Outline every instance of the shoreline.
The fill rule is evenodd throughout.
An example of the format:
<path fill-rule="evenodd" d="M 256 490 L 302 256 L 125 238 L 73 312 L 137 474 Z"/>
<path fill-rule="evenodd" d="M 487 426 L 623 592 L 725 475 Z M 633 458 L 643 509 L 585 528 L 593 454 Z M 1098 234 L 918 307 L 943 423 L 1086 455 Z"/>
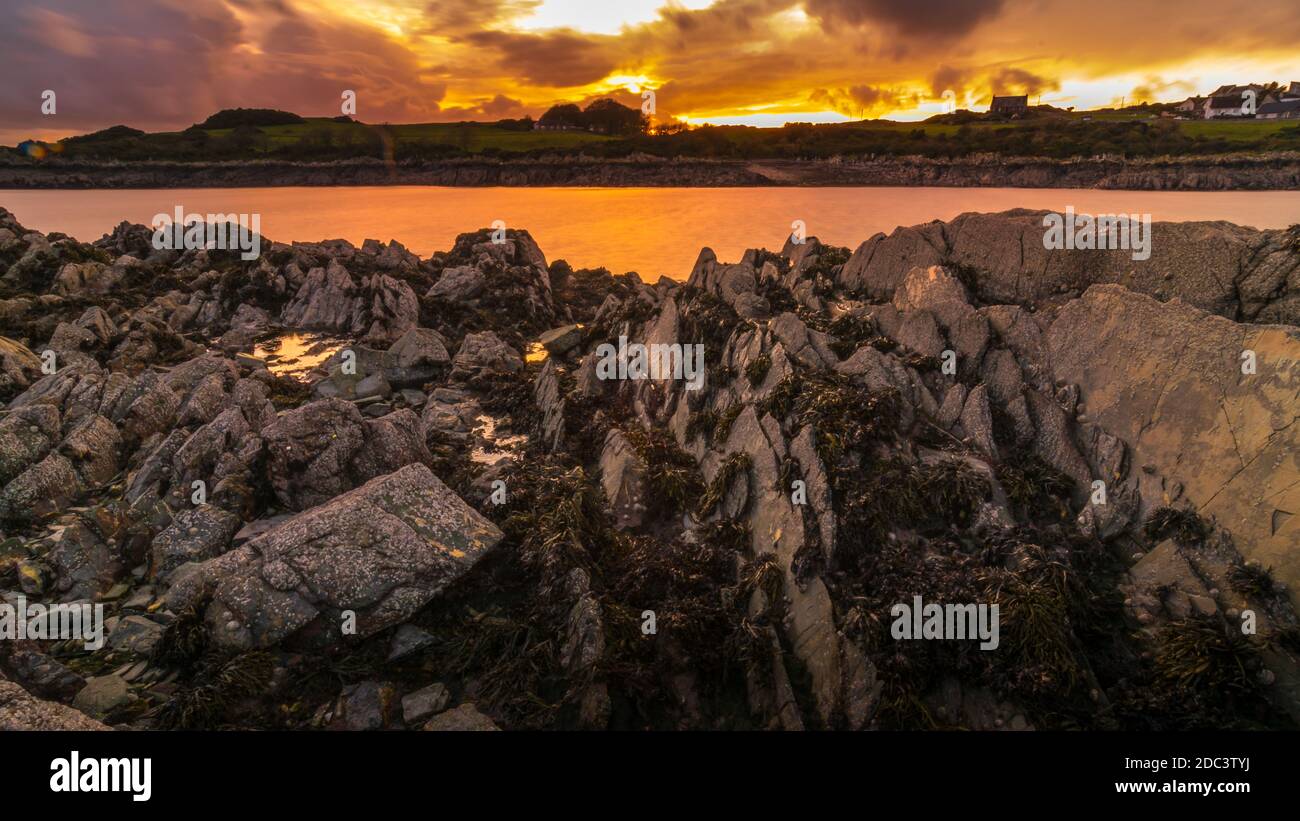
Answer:
<path fill-rule="evenodd" d="M 577 157 L 510 159 L 490 158 L 389 162 L 371 158 L 309 163 L 274 160 L 184 163 L 164 162 L 19 162 L 0 164 L 0 189 L 37 190 L 395 186 L 495 187 L 664 188 L 850 187 L 1047 188 L 1152 191 L 1300 191 L 1300 152 L 1265 155 L 1215 155 L 1206 157 L 1123 160 L 1106 158 L 1072 159 L 974 157 L 946 161 L 915 157 L 873 159 L 763 160 L 664 159 L 646 156 L 612 159 Z"/>

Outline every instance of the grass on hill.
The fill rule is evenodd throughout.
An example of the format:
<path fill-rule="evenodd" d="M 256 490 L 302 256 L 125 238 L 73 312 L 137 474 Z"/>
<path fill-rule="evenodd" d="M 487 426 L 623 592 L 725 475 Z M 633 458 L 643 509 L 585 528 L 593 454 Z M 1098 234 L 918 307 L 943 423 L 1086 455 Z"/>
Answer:
<path fill-rule="evenodd" d="M 783 127 L 705 126 L 671 134 L 620 138 L 581 131 L 535 131 L 512 121 L 481 123 L 366 124 L 329 118 L 308 118 L 296 123 L 214 129 L 195 126 L 184 131 L 146 134 L 122 126 L 63 141 L 49 153 L 69 159 L 133 161 L 159 160 L 180 162 L 263 159 L 326 161 L 365 157 L 400 160 L 431 160 L 483 155 L 584 154 L 612 158 L 641 153 L 665 157 L 736 159 L 824 159 L 833 157 L 912 156 L 946 159 L 983 155 L 1061 159 L 1107 155 L 1133 158 L 1196 156 L 1241 152 L 1300 151 L 1300 122 L 1285 120 L 1184 121 L 1157 117 L 1148 110 L 1069 112 L 1054 110 L 1035 110 L 1026 118 L 1012 120 L 960 111 L 915 124 L 880 120 L 829 124 L 791 123 Z"/>

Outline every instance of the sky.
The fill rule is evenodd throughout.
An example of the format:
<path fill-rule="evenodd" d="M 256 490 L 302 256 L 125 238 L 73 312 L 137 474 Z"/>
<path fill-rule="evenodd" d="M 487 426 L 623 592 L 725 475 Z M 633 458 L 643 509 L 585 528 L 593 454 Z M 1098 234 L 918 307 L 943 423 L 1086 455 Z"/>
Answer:
<path fill-rule="evenodd" d="M 280 108 L 308 116 L 338 115 L 344 90 L 356 92 L 357 117 L 366 122 L 435 122 L 537 116 L 556 102 L 587 102 L 607 95 L 640 108 L 643 91 L 654 90 L 656 120 L 771 126 L 868 118 L 917 120 L 945 110 L 946 102 L 982 111 L 994 93 L 1029 94 L 1032 102 L 1087 109 L 1127 102 L 1178 100 L 1228 83 L 1300 81 L 1300 9 L 1293 2 L 1237 0 L 807 0 L 0 0 L 0 144 L 30 137 L 51 139 L 121 124 L 152 131 L 181 129 L 229 107 Z M 42 113 L 42 94 L 55 91 L 55 113 Z"/>

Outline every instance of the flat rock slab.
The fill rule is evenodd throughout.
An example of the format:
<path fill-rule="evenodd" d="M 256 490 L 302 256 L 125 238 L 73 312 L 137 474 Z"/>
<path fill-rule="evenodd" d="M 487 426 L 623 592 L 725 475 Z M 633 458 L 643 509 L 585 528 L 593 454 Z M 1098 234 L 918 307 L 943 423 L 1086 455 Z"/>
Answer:
<path fill-rule="evenodd" d="M 1292 603 L 1300 606 L 1300 488 L 1300 331 L 1290 327 L 1239 324 L 1177 301 L 1162 303 L 1115 285 L 1094 286 L 1060 311 L 1047 336 L 1055 374 L 1078 387 L 1091 415 L 1108 432 L 1130 443 L 1134 464 L 1153 467 L 1153 480 L 1141 485 L 1143 516 L 1172 497 L 1169 489 L 1181 484 L 1186 500 L 1230 532 L 1241 554 L 1273 569 L 1276 578 L 1288 585 Z M 1244 351 L 1255 353 L 1256 373 L 1242 373 Z"/>
<path fill-rule="evenodd" d="M 349 610 L 355 617 L 355 637 L 362 638 L 405 621 L 448 585 L 466 572 L 503 537 L 499 529 L 460 499 L 422 464 L 411 464 L 297 515 L 232 552 L 204 563 L 180 580 L 168 594 L 169 607 L 185 607 L 209 594 L 214 597 L 205 614 L 210 634 L 220 646 L 235 649 L 267 648 L 299 632 L 315 646 L 342 643 Z"/>

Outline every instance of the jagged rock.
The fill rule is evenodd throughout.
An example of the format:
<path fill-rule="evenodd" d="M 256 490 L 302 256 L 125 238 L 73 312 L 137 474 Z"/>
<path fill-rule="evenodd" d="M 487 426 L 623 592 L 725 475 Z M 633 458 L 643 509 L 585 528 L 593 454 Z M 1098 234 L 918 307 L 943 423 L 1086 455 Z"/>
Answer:
<path fill-rule="evenodd" d="M 555 452 L 562 446 L 564 435 L 564 403 L 554 363 L 548 359 L 544 364 L 533 387 L 534 399 L 542 413 L 541 434 L 543 443 L 548 450 Z"/>
<path fill-rule="evenodd" d="M 352 460 L 351 469 L 357 483 L 388 473 L 405 465 L 416 463 L 428 464 L 433 460 L 425 443 L 425 434 L 420 417 L 408 409 L 400 409 L 389 413 L 377 419 L 366 419 L 363 430 L 364 445 Z"/>
<path fill-rule="evenodd" d="M 98 262 L 70 263 L 63 266 L 55 277 L 50 289 L 51 293 L 63 295 L 101 294 L 109 292 L 115 286 L 122 276 L 122 270 L 115 266 L 111 267 Z"/>
<path fill-rule="evenodd" d="M 606 437 L 600 460 L 601 482 L 617 528 L 628 529 L 638 527 L 644 520 L 646 508 L 646 466 L 624 434 L 616 428 L 611 428 Z"/>
<path fill-rule="evenodd" d="M 122 577 L 126 570 L 122 554 L 101 535 L 83 521 L 77 521 L 61 531 L 58 541 L 44 558 L 52 566 L 56 580 L 54 589 L 63 601 L 90 600 L 107 591 Z"/>
<path fill-rule="evenodd" d="M 407 283 L 386 275 L 375 275 L 367 281 L 370 298 L 368 314 L 370 323 L 362 341 L 372 345 L 383 346 L 391 345 L 419 323 L 419 302 L 414 292 Z"/>
<path fill-rule="evenodd" d="M 302 510 L 327 501 L 352 488 L 351 463 L 365 443 L 365 421 L 354 404 L 338 399 L 322 399 L 281 414 L 277 421 L 263 431 L 271 485 L 281 503 L 294 510 Z"/>
<path fill-rule="evenodd" d="M 1038 454 L 1048 464 L 1070 477 L 1075 483 L 1075 499 L 1080 502 L 1087 494 L 1091 481 L 1091 476 L 1087 466 L 1075 445 L 1071 431 L 1071 422 L 1056 403 L 1035 391 L 1026 393 L 1032 423 L 1036 431 L 1033 447 Z"/>
<path fill-rule="evenodd" d="M 225 387 L 226 381 L 220 373 L 212 373 L 205 377 L 192 389 L 177 410 L 177 424 L 186 426 L 195 424 L 202 425 L 212 421 L 223 409 L 227 402 Z"/>
<path fill-rule="evenodd" d="M 950 430 L 959 419 L 964 408 L 967 396 L 967 389 L 964 384 L 957 382 L 950 386 L 945 394 L 936 419 L 937 423 L 946 430 Z"/>
<path fill-rule="evenodd" d="M 313 268 L 293 300 L 286 305 L 281 315 L 282 322 L 291 327 L 330 331 L 338 333 L 352 331 L 362 309 L 357 287 L 347 269 L 332 259 L 327 268 Z"/>
<path fill-rule="evenodd" d="M 811 330 L 793 313 L 785 312 L 770 322 L 771 331 L 780 341 L 789 355 L 810 369 L 820 370 L 838 365 L 839 359 L 830 348 L 827 335 Z"/>
<path fill-rule="evenodd" d="M 483 272 L 472 266 L 458 266 L 444 269 L 440 278 L 427 292 L 426 298 L 457 303 L 464 303 L 476 298 L 483 292 L 486 282 Z"/>
<path fill-rule="evenodd" d="M 907 349 L 936 359 L 940 358 L 947 344 L 940 332 L 937 324 L 930 311 L 918 310 L 907 314 L 896 335 L 897 341 Z"/>
<path fill-rule="evenodd" d="M 572 324 L 552 329 L 544 333 L 537 340 L 550 354 L 560 356 L 577 346 L 582 340 L 582 330 L 578 325 Z"/>
<path fill-rule="evenodd" d="M 746 406 L 733 424 L 724 447 L 725 454 L 743 452 L 749 455 L 753 473 L 754 498 L 746 518 L 751 534 L 751 550 L 755 556 L 774 552 L 785 579 L 785 595 L 789 600 L 786 633 L 795 655 L 807 668 L 812 680 L 812 691 L 822 721 L 828 723 L 836 712 L 843 708 L 846 682 L 840 636 L 835 628 L 832 600 L 820 576 L 798 582 L 792 568 L 793 559 L 806 542 L 802 514 L 792 505 L 790 495 L 780 484 L 780 464 L 788 452 L 778 424 L 770 417 L 760 420 L 751 406 Z M 711 467 L 706 463 L 705 475 L 708 480 L 721 462 L 717 462 Z"/>
<path fill-rule="evenodd" d="M 503 537 L 500 530 L 469 507 L 422 465 L 409 465 L 296 516 L 236 550 L 202 564 L 172 587 L 167 600 L 173 611 L 212 594 L 205 621 L 216 644 L 233 650 L 272 646 L 311 627 L 303 640 L 331 644 L 343 641 L 342 622 L 344 611 L 354 611 L 357 637 L 366 637 L 405 620 L 471 567 Z"/>
<path fill-rule="evenodd" d="M 963 372 L 977 372 L 982 357 L 989 343 L 990 331 L 988 321 L 973 308 L 965 288 L 957 278 L 941 267 L 933 266 L 927 268 L 913 268 L 904 278 L 894 292 L 893 303 L 898 310 L 907 314 L 923 310 L 929 312 L 943 329 L 958 356 L 959 369 Z"/>
<path fill-rule="evenodd" d="M 0 490 L 0 521 L 31 521 L 61 510 L 81 492 L 81 486 L 72 462 L 60 454 L 51 453 L 39 462 L 28 468 Z"/>
<path fill-rule="evenodd" d="M 118 474 L 122 439 L 116 426 L 105 417 L 95 414 L 85 419 L 76 426 L 59 447 L 59 452 L 70 460 L 83 486 L 92 487 L 107 484 Z"/>
<path fill-rule="evenodd" d="M 17 408 L 0 418 L 0 485 L 5 485 L 28 467 L 49 453 L 60 434 L 60 415 L 56 407 L 49 405 L 35 405 Z"/>
<path fill-rule="evenodd" d="M 40 378 L 42 362 L 39 356 L 17 341 L 0 336 L 0 400 L 25 390 Z"/>
<path fill-rule="evenodd" d="M 876 234 L 856 249 L 837 277 L 837 284 L 849 293 L 863 293 L 877 301 L 891 299 L 895 289 L 908 272 L 916 268 L 926 268 L 943 263 L 947 244 L 942 224 L 932 223 L 927 225 L 897 228 L 891 235 Z"/>
<path fill-rule="evenodd" d="M 138 615 L 128 615 L 119 620 L 108 637 L 108 644 L 110 648 L 140 656 L 148 656 L 163 634 L 163 627 L 147 617 Z"/>
<path fill-rule="evenodd" d="M 590 589 L 590 580 L 588 574 L 580 568 L 574 568 L 568 580 L 568 587 L 576 599 L 567 617 L 565 638 L 560 650 L 561 664 L 573 675 L 585 674 L 594 669 L 604 653 L 605 643 L 605 634 L 602 609 L 599 602 Z"/>
<path fill-rule="evenodd" d="M 450 362 L 450 357 L 441 336 L 435 331 L 417 327 L 409 330 L 390 347 L 383 359 L 384 377 L 392 385 L 398 387 L 417 387 L 433 380 L 443 372 Z"/>
<path fill-rule="evenodd" d="M 980 385 L 971 390 L 965 402 L 960 418 L 964 430 L 967 436 L 971 438 L 973 446 L 980 452 L 992 459 L 997 459 L 998 452 L 993 433 L 993 421 L 985 385 Z"/>
<path fill-rule="evenodd" d="M 790 453 L 798 461 L 807 492 L 807 502 L 817 521 L 819 532 L 819 541 L 824 556 L 829 560 L 834 554 L 837 527 L 829 479 L 815 445 L 812 427 L 806 427 L 790 442 Z"/>
<path fill-rule="evenodd" d="M 467 334 L 453 361 L 453 378 L 473 377 L 487 372 L 513 373 L 523 369 L 524 363 L 518 353 L 491 331 Z"/>
<path fill-rule="evenodd" d="M 164 578 L 182 564 L 192 561 L 199 562 L 219 556 L 229 548 L 232 538 L 241 525 L 240 517 L 212 505 L 205 505 L 181 511 L 170 525 L 152 540 L 152 572 L 156 578 Z"/>

